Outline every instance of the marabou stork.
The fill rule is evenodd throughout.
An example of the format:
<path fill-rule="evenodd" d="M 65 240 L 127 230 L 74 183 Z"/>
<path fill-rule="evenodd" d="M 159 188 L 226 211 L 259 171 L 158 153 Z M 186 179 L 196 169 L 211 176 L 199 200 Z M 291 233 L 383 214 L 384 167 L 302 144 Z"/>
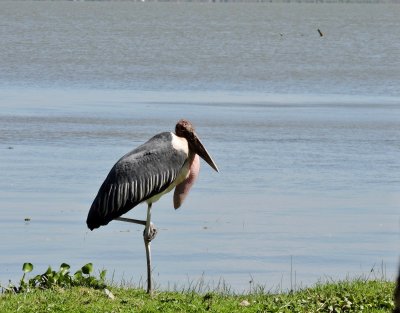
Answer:
<path fill-rule="evenodd" d="M 152 293 L 150 242 L 155 238 L 157 231 L 151 220 L 151 207 L 161 196 L 175 188 L 173 200 L 175 210 L 180 207 L 197 177 L 200 167 L 199 155 L 218 173 L 218 168 L 196 134 L 193 126 L 188 120 L 180 120 L 175 126 L 175 134 L 171 132 L 164 132 L 156 135 L 148 141 L 125 155 L 114 165 L 99 190 L 90 208 L 87 219 L 87 226 L 91 230 L 107 224 L 113 220 L 119 220 L 141 224 L 145 226 L 143 234 L 146 252 L 147 268 L 147 292 Z M 140 203 L 147 202 L 147 220 L 143 221 L 120 217 Z"/>

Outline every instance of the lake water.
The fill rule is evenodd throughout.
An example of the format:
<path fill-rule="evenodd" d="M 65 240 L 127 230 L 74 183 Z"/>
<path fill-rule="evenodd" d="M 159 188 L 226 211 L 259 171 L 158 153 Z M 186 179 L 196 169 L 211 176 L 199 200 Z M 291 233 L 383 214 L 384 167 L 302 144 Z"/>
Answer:
<path fill-rule="evenodd" d="M 400 157 L 400 33 L 399 4 L 255 4 L 92 2 L 2 2 L 0 6 L 0 223 L 0 285 L 20 279 L 22 262 L 33 262 L 35 274 L 45 271 L 48 265 L 56 268 L 63 262 L 71 263 L 73 271 L 88 262 L 93 262 L 97 271 L 106 267 L 110 280 L 140 283 L 145 276 L 145 258 L 141 227 L 116 221 L 91 233 L 85 226 L 86 215 L 101 183 L 117 158 L 159 132 L 173 130 L 177 120 L 185 116 L 197 126 L 197 131 L 220 169 L 217 174 L 203 162 L 199 179 L 181 209 L 174 211 L 170 193 L 154 205 L 153 220 L 160 232 L 153 243 L 154 275 L 159 288 L 183 287 L 202 279 L 213 288 L 222 279 L 236 291 L 244 291 L 258 283 L 272 289 L 306 286 L 327 279 L 343 279 L 360 275 L 394 278 L 399 257 Z M 145 205 L 140 205 L 127 215 L 134 218 L 145 218 Z"/>

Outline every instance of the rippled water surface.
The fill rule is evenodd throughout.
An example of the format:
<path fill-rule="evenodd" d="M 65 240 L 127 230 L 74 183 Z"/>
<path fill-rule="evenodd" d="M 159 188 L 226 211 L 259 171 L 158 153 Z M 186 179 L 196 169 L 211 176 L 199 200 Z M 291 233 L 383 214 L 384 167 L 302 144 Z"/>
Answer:
<path fill-rule="evenodd" d="M 101 183 L 114 163 L 122 155 L 159 132 L 173 130 L 175 122 L 182 116 L 192 120 L 200 136 L 220 168 L 219 175 L 203 163 L 199 180 L 181 209 L 174 211 L 170 194 L 154 205 L 153 219 L 160 232 L 153 244 L 155 281 L 163 288 L 186 285 L 202 277 L 214 287 L 222 277 L 235 290 L 248 290 L 251 280 L 269 288 L 308 285 L 326 278 L 341 279 L 348 276 L 385 274 L 392 279 L 396 270 L 399 249 L 400 149 L 399 34 L 398 5 L 223 4 L 200 4 L 107 2 L 0 2 L 0 90 L 0 284 L 20 278 L 22 262 L 30 261 L 36 265 L 36 273 L 66 261 L 75 268 L 92 261 L 97 269 L 107 268 L 116 281 L 123 279 L 137 283 L 145 276 L 145 257 L 140 227 L 116 221 L 91 233 L 85 226 L 87 211 Z M 131 217 L 144 218 L 146 208 L 142 204 L 129 213 Z M 318 28 L 325 34 L 320 38 Z"/>

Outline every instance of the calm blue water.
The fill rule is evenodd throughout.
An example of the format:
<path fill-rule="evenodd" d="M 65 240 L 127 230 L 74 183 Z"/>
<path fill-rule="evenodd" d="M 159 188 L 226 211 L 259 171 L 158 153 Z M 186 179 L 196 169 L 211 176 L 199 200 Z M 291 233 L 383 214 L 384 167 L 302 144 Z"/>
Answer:
<path fill-rule="evenodd" d="M 5 43 L 0 50 L 0 284 L 20 278 L 22 262 L 35 263 L 35 274 L 65 262 L 76 268 L 92 261 L 97 269 L 107 268 L 114 281 L 141 282 L 145 274 L 145 258 L 140 227 L 115 221 L 91 233 L 84 225 L 88 209 L 102 181 L 117 158 L 159 132 L 173 129 L 177 120 L 183 117 L 190 119 L 221 170 L 219 175 L 203 163 L 199 180 L 181 209 L 174 211 L 170 194 L 155 204 L 153 218 L 160 232 L 153 244 L 155 280 L 160 287 L 183 286 L 202 278 L 213 287 L 222 278 L 237 291 L 249 290 L 249 280 L 273 288 L 309 285 L 326 278 L 341 279 L 362 275 L 395 277 L 399 251 L 400 123 L 399 61 L 397 57 L 400 35 L 392 30 L 399 26 L 397 5 L 218 4 L 147 4 L 120 2 L 0 2 L 1 36 Z M 146 206 L 138 206 L 129 216 L 143 219 Z M 317 28 L 324 32 L 324 37 L 318 37 Z"/>

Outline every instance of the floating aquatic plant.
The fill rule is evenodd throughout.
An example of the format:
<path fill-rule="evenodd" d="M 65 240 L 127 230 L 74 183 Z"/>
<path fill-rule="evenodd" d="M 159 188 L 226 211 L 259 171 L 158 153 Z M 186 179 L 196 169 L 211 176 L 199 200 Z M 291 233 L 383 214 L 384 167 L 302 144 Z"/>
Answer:
<path fill-rule="evenodd" d="M 32 272 L 34 267 L 31 263 L 24 263 L 22 267 L 23 275 L 19 283 L 19 286 L 15 286 L 10 283 L 8 287 L 3 288 L 7 292 L 13 292 L 18 293 L 23 292 L 27 292 L 31 289 L 49 289 L 54 287 L 69 288 L 75 286 L 81 286 L 90 287 L 96 289 L 102 289 L 106 287 L 105 281 L 106 269 L 100 272 L 99 278 L 92 275 L 93 269 L 93 263 L 88 263 L 82 267 L 73 274 L 70 273 L 70 264 L 62 263 L 58 271 L 53 270 L 49 265 L 48 269 L 43 274 L 39 274 L 28 280 L 25 280 L 26 274 Z"/>

